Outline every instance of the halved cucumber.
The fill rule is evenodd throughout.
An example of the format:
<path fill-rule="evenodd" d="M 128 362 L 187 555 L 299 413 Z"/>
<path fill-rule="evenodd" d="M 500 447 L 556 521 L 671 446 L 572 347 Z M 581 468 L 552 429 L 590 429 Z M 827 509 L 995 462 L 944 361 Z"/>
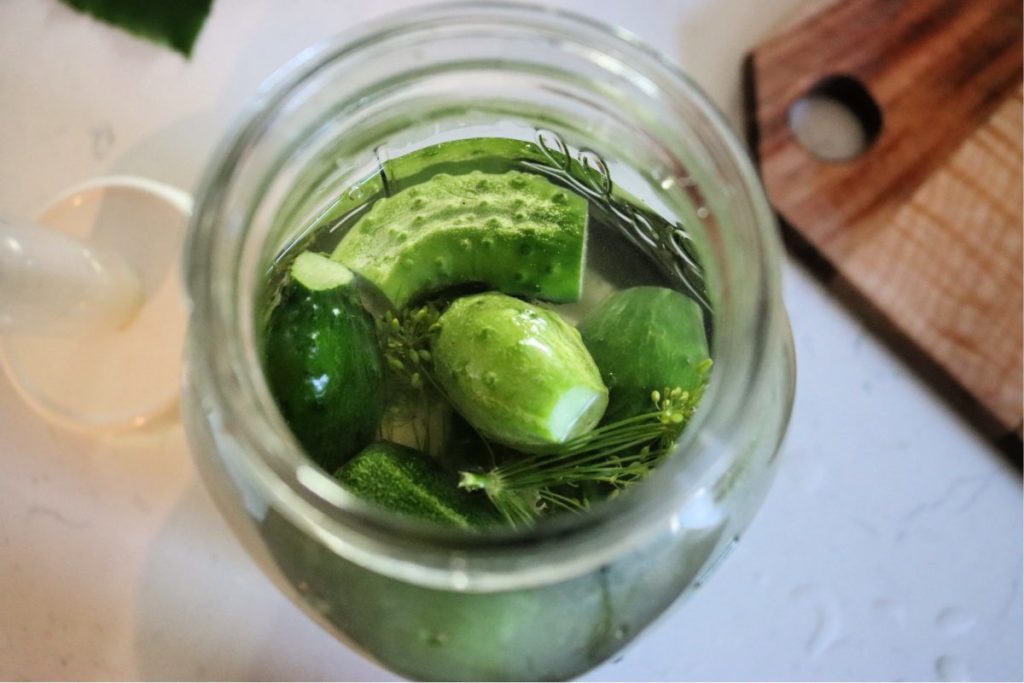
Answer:
<path fill-rule="evenodd" d="M 412 300 L 454 285 L 479 282 L 504 292 L 560 302 L 572 302 L 580 297 L 584 267 L 588 203 L 581 197 L 555 185 L 540 176 L 514 171 L 494 175 L 476 171 L 462 175 L 439 174 L 417 185 L 377 201 L 341 241 L 331 257 L 375 284 L 398 309 Z"/>

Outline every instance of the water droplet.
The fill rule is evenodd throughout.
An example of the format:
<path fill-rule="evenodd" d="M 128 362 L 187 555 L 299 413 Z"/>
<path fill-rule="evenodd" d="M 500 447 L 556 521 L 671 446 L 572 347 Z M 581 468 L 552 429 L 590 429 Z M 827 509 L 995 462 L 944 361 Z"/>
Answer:
<path fill-rule="evenodd" d="M 808 584 L 795 587 L 791 593 L 791 599 L 810 606 L 814 614 L 814 624 L 805 645 L 805 651 L 810 657 L 815 658 L 827 651 L 839 638 L 842 634 L 842 629 L 838 604 L 834 598 L 815 586 Z"/>
<path fill-rule="evenodd" d="M 935 661 L 935 672 L 940 681 L 966 681 L 970 680 L 970 673 L 964 663 L 959 658 L 949 655 L 941 655 Z"/>
<path fill-rule="evenodd" d="M 954 607 L 947 607 L 939 612 L 936 618 L 935 622 L 940 631 L 949 636 L 961 636 L 971 631 L 975 626 L 977 622 L 977 617 L 969 612 L 965 610 Z"/>
<path fill-rule="evenodd" d="M 697 217 L 703 220 L 709 218 L 710 212 L 708 208 L 704 206 L 697 207 L 696 213 Z"/>
<path fill-rule="evenodd" d="M 873 611 L 880 617 L 894 622 L 901 627 L 904 626 L 907 618 L 907 611 L 904 605 L 887 597 L 879 597 L 874 600 L 871 605 Z"/>

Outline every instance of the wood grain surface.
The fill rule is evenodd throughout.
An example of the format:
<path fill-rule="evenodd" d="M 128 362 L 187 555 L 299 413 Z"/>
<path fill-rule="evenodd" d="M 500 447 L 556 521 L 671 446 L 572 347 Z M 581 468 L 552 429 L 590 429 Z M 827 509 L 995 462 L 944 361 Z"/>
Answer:
<path fill-rule="evenodd" d="M 748 109 L 753 125 L 751 138 L 769 196 L 788 229 L 830 267 L 834 283 L 909 354 L 920 357 L 916 366 L 968 406 L 980 427 L 994 436 L 1015 432 L 1020 437 L 1022 426 L 1022 155 L 1022 4 L 1008 0 L 846 0 L 830 6 L 756 48 L 748 61 Z M 858 157 L 845 162 L 823 161 L 801 146 L 789 126 L 789 108 L 818 85 L 840 75 L 862 85 L 881 113 L 881 126 L 872 144 Z"/>

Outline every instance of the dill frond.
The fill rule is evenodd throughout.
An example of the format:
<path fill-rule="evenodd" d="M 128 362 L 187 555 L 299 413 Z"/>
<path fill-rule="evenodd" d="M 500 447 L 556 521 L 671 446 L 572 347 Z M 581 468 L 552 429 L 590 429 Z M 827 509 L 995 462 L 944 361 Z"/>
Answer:
<path fill-rule="evenodd" d="M 683 429 L 694 413 L 706 386 L 706 382 L 690 393 L 677 387 L 651 393 L 652 410 L 602 426 L 567 442 L 557 449 L 548 453 L 527 455 L 484 472 L 461 472 L 460 487 L 470 491 L 482 489 L 510 524 L 517 526 L 531 523 L 548 507 L 579 512 L 588 508 L 589 500 L 585 495 L 574 496 L 563 491 L 566 487 L 578 490 L 581 484 L 591 483 L 608 485 L 615 492 L 642 479 L 669 454 Z M 524 492 L 534 496 L 538 505 L 522 505 Z M 711 366 L 706 360 L 704 370 Z"/>

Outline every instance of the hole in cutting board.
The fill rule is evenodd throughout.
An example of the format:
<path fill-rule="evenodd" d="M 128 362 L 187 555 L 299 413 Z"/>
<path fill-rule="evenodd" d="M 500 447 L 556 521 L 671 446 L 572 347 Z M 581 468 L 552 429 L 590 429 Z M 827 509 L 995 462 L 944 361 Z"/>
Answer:
<path fill-rule="evenodd" d="M 788 113 L 789 126 L 797 140 L 808 152 L 825 161 L 848 161 L 860 156 L 877 138 L 882 128 L 882 113 L 874 99 L 860 82 L 848 76 L 839 75 L 827 77 L 819 82 L 791 106 Z"/>

